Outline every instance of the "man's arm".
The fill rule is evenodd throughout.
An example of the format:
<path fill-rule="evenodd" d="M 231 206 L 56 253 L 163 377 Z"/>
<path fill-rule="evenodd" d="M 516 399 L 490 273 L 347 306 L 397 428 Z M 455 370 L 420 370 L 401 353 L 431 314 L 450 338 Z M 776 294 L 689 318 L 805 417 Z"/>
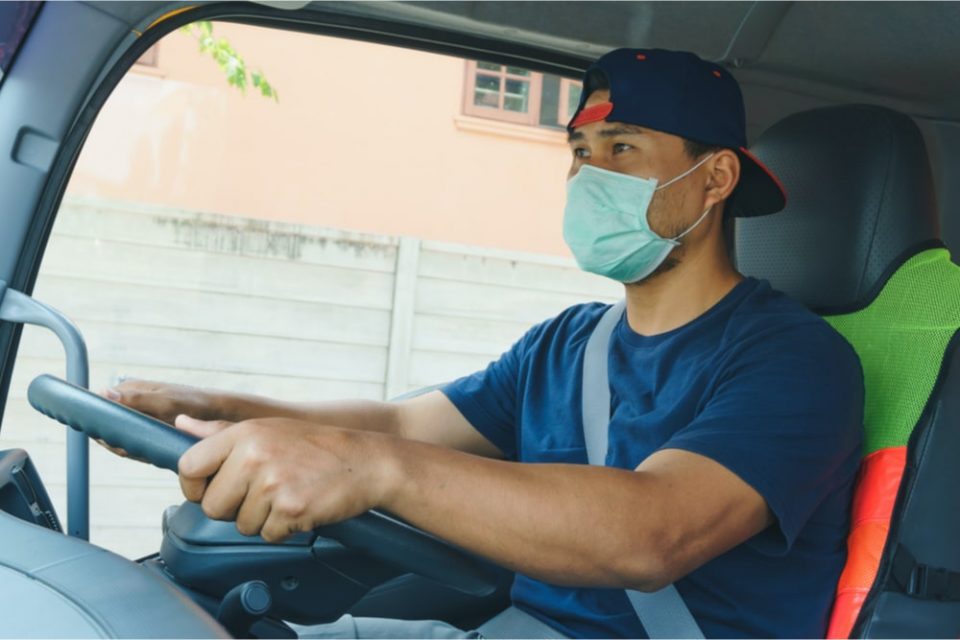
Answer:
<path fill-rule="evenodd" d="M 242 534 L 259 533 L 270 541 L 380 507 L 457 545 L 524 574 L 556 584 L 655 590 L 768 527 L 773 520 L 762 497 L 730 470 L 700 455 L 671 449 L 654 454 L 635 471 L 567 464 L 524 464 L 494 460 L 420 442 L 373 433 L 329 428 L 293 420 L 254 420 L 224 430 L 193 447 L 180 461 L 181 484 L 187 498 L 198 502 L 212 518 L 235 519 Z M 197 426 L 181 421 L 180 428 L 193 429 Z"/>
<path fill-rule="evenodd" d="M 215 432 L 227 424 L 262 418 L 280 417 L 356 430 L 379 432 L 443 446 L 484 456 L 500 458 L 504 455 L 469 423 L 443 393 L 435 391 L 396 403 L 361 400 L 351 400 L 304 403 L 287 402 L 255 395 L 234 393 L 145 380 L 128 380 L 114 388 L 103 391 L 102 395 L 171 424 L 181 414 L 212 423 L 202 433 L 203 437 Z"/>
<path fill-rule="evenodd" d="M 654 454 L 634 471 L 566 464 L 521 464 L 489 460 L 398 442 L 393 453 L 401 472 L 380 506 L 437 535 L 514 570 L 556 585 L 618 587 L 649 591 L 659 589 L 771 525 L 773 519 L 761 495 L 734 474 L 709 458 L 679 450 L 667 450 Z"/>

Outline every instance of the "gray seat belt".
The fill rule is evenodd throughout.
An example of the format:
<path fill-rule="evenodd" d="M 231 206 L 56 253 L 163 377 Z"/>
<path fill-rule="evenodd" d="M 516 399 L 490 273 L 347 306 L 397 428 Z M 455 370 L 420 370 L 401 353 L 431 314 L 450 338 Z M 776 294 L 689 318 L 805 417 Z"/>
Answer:
<path fill-rule="evenodd" d="M 604 466 L 607 457 L 611 398 L 608 375 L 609 344 L 612 334 L 624 312 L 625 302 L 621 300 L 605 312 L 588 340 L 585 350 L 583 369 L 582 416 L 587 455 L 590 465 Z M 674 585 L 668 586 L 651 594 L 627 589 L 626 594 L 650 639 L 671 638 L 703 639 L 704 635 Z"/>
<path fill-rule="evenodd" d="M 483 639 L 511 639 L 540 640 L 563 639 L 568 637 L 517 607 L 512 606 L 478 627 L 477 631 Z"/>

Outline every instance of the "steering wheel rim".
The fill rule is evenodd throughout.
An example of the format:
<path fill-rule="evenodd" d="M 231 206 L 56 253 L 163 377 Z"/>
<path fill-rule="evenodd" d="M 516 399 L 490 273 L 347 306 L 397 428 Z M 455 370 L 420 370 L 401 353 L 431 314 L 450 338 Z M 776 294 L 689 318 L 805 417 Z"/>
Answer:
<path fill-rule="evenodd" d="M 176 473 L 178 460 L 198 439 L 157 419 L 105 398 L 55 376 L 43 374 L 33 380 L 28 389 L 28 400 L 37 411 L 61 423 L 125 451 L 130 455 Z M 496 574 L 486 562 L 421 530 L 378 511 L 370 511 L 345 521 L 318 528 L 316 532 L 403 570 L 437 581 L 465 593 L 477 596 L 490 595 L 497 587 Z"/>

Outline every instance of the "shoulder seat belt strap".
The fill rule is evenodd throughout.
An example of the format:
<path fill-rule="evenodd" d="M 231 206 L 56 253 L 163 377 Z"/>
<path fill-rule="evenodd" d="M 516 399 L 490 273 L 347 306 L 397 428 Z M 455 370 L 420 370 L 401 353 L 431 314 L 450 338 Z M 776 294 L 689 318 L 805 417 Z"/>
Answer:
<path fill-rule="evenodd" d="M 582 419 L 588 460 L 591 465 L 603 466 L 606 462 L 611 399 L 608 374 L 609 347 L 612 334 L 624 313 L 625 301 L 621 300 L 605 312 L 588 340 L 584 354 L 582 396 Z M 648 593 L 626 589 L 626 594 L 650 639 L 682 638 L 703 639 L 704 635 L 674 585 L 670 585 L 656 592 Z"/>
<path fill-rule="evenodd" d="M 513 639 L 538 640 L 563 639 L 568 637 L 526 612 L 513 605 L 477 628 L 480 637 L 488 639 Z"/>

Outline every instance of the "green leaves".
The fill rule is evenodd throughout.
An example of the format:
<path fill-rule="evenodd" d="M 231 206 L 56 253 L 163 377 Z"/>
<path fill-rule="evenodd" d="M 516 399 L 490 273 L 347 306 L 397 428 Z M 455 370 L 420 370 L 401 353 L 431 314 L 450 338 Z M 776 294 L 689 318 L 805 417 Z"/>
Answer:
<path fill-rule="evenodd" d="M 209 21 L 199 21 L 181 27 L 181 31 L 197 39 L 201 53 L 210 55 L 224 72 L 229 85 L 236 87 L 245 95 L 248 84 L 252 85 L 262 96 L 279 101 L 278 94 L 274 88 L 266 79 L 261 71 L 248 71 L 246 63 L 229 42 L 226 38 L 215 38 L 213 34 L 213 24 Z"/>

